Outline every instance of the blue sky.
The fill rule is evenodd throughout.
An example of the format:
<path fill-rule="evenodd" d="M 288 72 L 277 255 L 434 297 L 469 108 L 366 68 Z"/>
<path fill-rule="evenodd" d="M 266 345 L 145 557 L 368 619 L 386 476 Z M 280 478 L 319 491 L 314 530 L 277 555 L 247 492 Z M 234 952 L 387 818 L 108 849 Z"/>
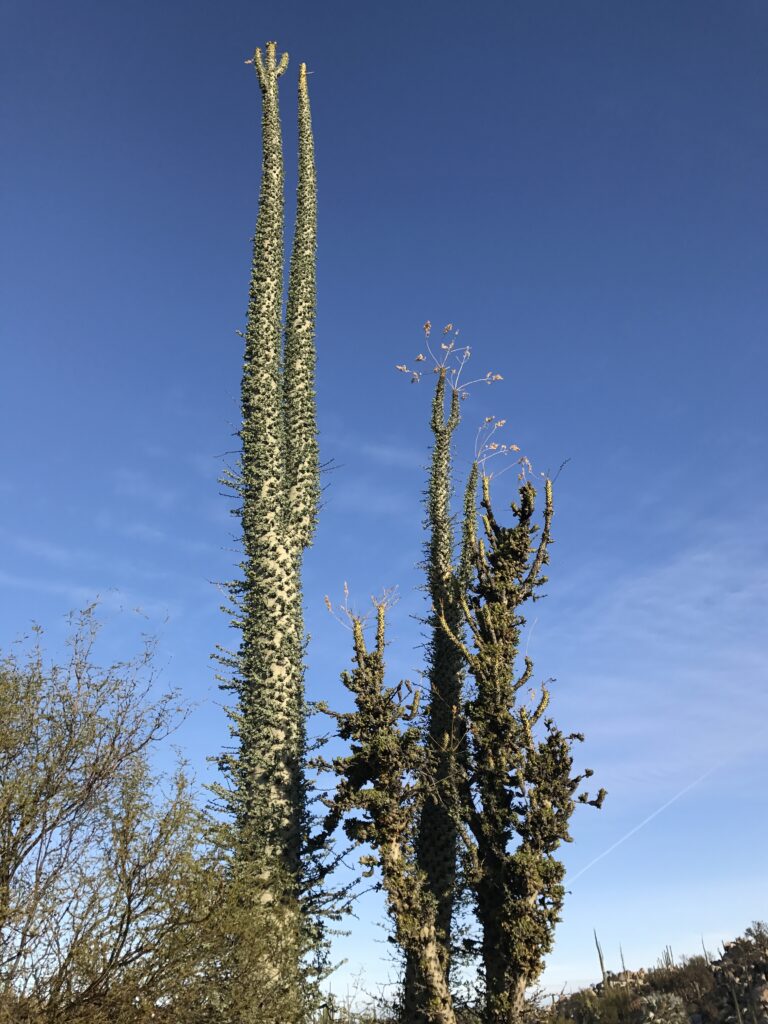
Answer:
<path fill-rule="evenodd" d="M 134 648 L 141 631 L 159 633 L 162 674 L 199 705 L 177 738 L 203 779 L 226 733 L 209 653 L 230 638 L 215 581 L 230 577 L 236 557 L 228 508 L 216 481 L 237 426 L 240 346 L 259 173 L 259 92 L 252 69 L 242 64 L 256 45 L 275 38 L 293 59 L 281 91 L 290 200 L 294 179 L 295 76 L 301 59 L 310 67 L 319 179 L 319 410 L 323 459 L 332 461 L 318 537 L 305 568 L 311 696 L 343 703 L 338 674 L 348 661 L 348 635 L 324 612 L 323 595 L 340 596 L 345 578 L 358 604 L 388 585 L 401 589 L 391 628 L 393 677 L 420 668 L 417 615 L 428 385 L 410 386 L 393 368 L 420 351 L 422 322 L 458 324 L 478 370 L 502 373 L 504 382 L 472 392 L 457 453 L 458 475 L 466 472 L 476 425 L 488 414 L 506 418 L 508 436 L 543 470 L 571 460 L 557 482 L 556 529 L 548 594 L 531 615 L 526 642 L 542 678 L 557 676 L 553 707 L 561 722 L 587 733 L 582 755 L 610 794 L 603 811 L 578 813 L 566 857 L 573 886 L 545 981 L 557 988 L 594 979 L 593 927 L 615 967 L 620 943 L 630 967 L 653 961 L 667 943 L 682 954 L 732 935 L 768 912 L 766 786 L 768 494 L 765 471 L 768 190 L 768 9 L 760 0 L 621 3 L 351 3 L 113 3 L 4 0 L 0 64 L 4 96 L 1 301 L 4 370 L 0 376 L 0 642 L 5 646 L 37 619 L 59 645 L 66 611 L 102 596 L 105 658 Z M 349 963 L 334 984 L 341 989 L 362 966 L 381 979 L 380 904 L 369 897 L 351 939 L 338 942 Z M 498 482 L 498 504 L 511 498 L 514 473 Z"/>

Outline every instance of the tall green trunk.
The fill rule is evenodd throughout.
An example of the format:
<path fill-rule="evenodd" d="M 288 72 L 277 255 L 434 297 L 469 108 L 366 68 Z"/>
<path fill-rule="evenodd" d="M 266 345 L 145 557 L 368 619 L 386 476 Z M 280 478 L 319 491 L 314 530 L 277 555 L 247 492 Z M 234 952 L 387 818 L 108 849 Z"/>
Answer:
<path fill-rule="evenodd" d="M 264 55 L 257 49 L 254 59 L 263 100 L 262 141 L 263 151 L 262 182 L 254 243 L 242 382 L 241 516 L 244 548 L 243 579 L 239 586 L 241 629 L 238 725 L 240 748 L 236 768 L 238 823 L 246 856 L 262 861 L 266 873 L 281 865 L 293 876 L 298 869 L 299 739 L 300 729 L 296 717 L 301 647 L 296 631 L 297 576 L 295 556 L 288 538 L 283 419 L 280 376 L 283 282 L 284 179 L 281 131 L 278 104 L 278 80 L 287 66 L 287 54 L 277 64 L 275 43 L 268 43 Z"/>
<path fill-rule="evenodd" d="M 268 43 L 264 51 L 256 49 L 253 60 L 262 94 L 262 177 L 252 262 L 241 392 L 242 423 L 240 467 L 230 481 L 240 499 L 243 552 L 240 580 L 230 585 L 234 624 L 242 637 L 236 656 L 222 659 L 233 674 L 226 686 L 236 692 L 237 703 L 230 713 L 238 749 L 219 758 L 230 783 L 229 789 L 219 788 L 235 822 L 239 855 L 255 868 L 265 898 L 295 900 L 301 878 L 302 831 L 306 812 L 303 773 L 305 714 L 303 678 L 304 635 L 301 584 L 302 553 L 312 540 L 319 488 L 314 384 L 315 368 L 314 337 L 315 306 L 316 192 L 312 133 L 305 65 L 301 66 L 299 85 L 299 176 L 296 227 L 289 281 L 285 343 L 283 347 L 284 221 L 284 178 L 278 83 L 288 64 L 287 53 L 278 61 L 275 43 Z"/>
<path fill-rule="evenodd" d="M 300 64 L 298 93 L 298 177 L 296 219 L 289 275 L 284 346 L 281 378 L 286 499 L 285 529 L 297 579 L 293 612 L 295 630 L 299 645 L 297 665 L 298 684 L 295 690 L 295 719 L 299 723 L 298 752 L 300 766 L 298 784 L 298 821 L 301 836 L 308 832 L 308 810 L 303 765 L 306 753 L 306 713 L 303 658 L 305 637 L 301 583 L 303 553 L 313 540 L 320 494 L 315 385 L 316 352 L 314 341 L 316 305 L 317 206 L 314 149 L 306 65 Z"/>
<path fill-rule="evenodd" d="M 425 740 L 435 787 L 434 792 L 426 797 L 420 816 L 416 844 L 417 860 L 435 902 L 438 952 L 446 976 L 450 970 L 451 925 L 455 900 L 457 843 L 456 827 L 449 811 L 447 784 L 456 771 L 455 725 L 461 694 L 464 667 L 462 657 L 440 624 L 438 611 L 447 618 L 454 632 L 461 633 L 463 613 L 454 596 L 454 533 L 450 507 L 452 487 L 451 472 L 451 445 L 454 432 L 460 421 L 458 390 L 451 385 L 448 412 L 446 417 L 447 368 L 443 365 L 439 370 L 433 401 L 430 425 L 434 437 L 428 484 L 426 525 L 429 532 L 425 565 L 430 606 L 428 653 L 429 700 Z M 426 989 L 413 956 L 407 956 L 405 973 L 404 1004 L 408 1022 L 426 1022 Z"/>

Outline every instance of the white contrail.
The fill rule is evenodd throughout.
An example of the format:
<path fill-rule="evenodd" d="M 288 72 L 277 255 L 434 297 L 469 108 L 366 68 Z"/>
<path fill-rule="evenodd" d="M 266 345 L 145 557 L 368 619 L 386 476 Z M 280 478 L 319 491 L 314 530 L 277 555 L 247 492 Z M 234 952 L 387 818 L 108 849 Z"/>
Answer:
<path fill-rule="evenodd" d="M 569 879 L 574 882 L 600 861 L 616 849 L 678 800 L 703 781 L 722 765 L 716 764 L 710 768 L 703 774 L 681 790 L 605 850 Z"/>

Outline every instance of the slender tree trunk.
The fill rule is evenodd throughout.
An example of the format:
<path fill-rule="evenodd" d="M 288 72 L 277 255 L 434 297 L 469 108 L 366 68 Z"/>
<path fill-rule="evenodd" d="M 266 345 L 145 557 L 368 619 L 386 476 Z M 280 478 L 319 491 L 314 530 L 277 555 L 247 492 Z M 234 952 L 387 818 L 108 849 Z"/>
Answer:
<path fill-rule="evenodd" d="M 233 624 L 242 632 L 238 655 L 229 661 L 238 702 L 232 714 L 239 750 L 221 758 L 222 767 L 233 779 L 232 793 L 227 799 L 237 825 L 242 856 L 260 868 L 267 893 L 272 887 L 268 877 L 274 872 L 281 876 L 280 888 L 296 884 L 299 875 L 304 804 L 303 760 L 305 743 L 305 707 L 303 687 L 304 632 L 300 575 L 303 551 L 311 543 L 316 517 L 319 487 L 314 384 L 315 366 L 314 337 L 315 306 L 316 194 L 313 144 L 305 64 L 301 66 L 299 81 L 299 175 L 296 225 L 290 272 L 284 350 L 282 314 L 284 259 L 284 172 L 277 83 L 287 67 L 287 53 L 278 62 L 276 44 L 268 43 L 263 53 L 257 48 L 253 59 L 262 95 L 262 178 L 252 263 L 241 391 L 242 414 L 240 471 L 233 484 L 239 496 L 244 553 L 241 580 L 231 585 L 234 608 Z"/>
<path fill-rule="evenodd" d="M 449 785 L 456 768 L 454 729 L 457 709 L 460 703 L 464 667 L 462 657 L 440 624 L 439 614 L 446 616 L 457 633 L 462 630 L 462 612 L 454 598 L 454 534 L 450 509 L 452 436 L 459 422 L 459 395 L 455 388 L 450 389 L 450 405 L 448 415 L 445 410 L 447 370 L 440 367 L 432 406 L 431 427 L 434 438 L 427 495 L 427 524 L 429 531 L 426 562 L 427 590 L 431 606 L 428 622 L 430 628 L 428 673 L 430 692 L 427 716 L 426 738 L 436 791 L 426 797 L 420 816 L 416 846 L 418 864 L 424 874 L 436 906 L 436 935 L 443 974 L 447 977 L 450 972 L 451 932 L 456 882 L 457 832 L 449 810 Z M 427 986 L 413 955 L 406 956 L 404 1000 L 413 1024 L 426 1022 Z"/>
<path fill-rule="evenodd" d="M 262 183 L 254 245 L 242 383 L 241 515 L 245 556 L 240 594 L 242 639 L 240 649 L 239 759 L 236 767 L 239 795 L 238 819 L 246 855 L 262 862 L 266 875 L 281 866 L 289 878 L 298 870 L 299 763 L 300 727 L 296 717 L 301 649 L 296 630 L 297 579 L 295 554 L 287 540 L 283 418 L 280 379 L 280 356 L 282 332 L 284 183 L 281 131 L 278 104 L 278 80 L 287 65 L 287 54 L 277 63 L 275 43 L 268 43 L 264 55 L 257 49 L 254 59 L 263 98 L 262 140 L 263 154 Z"/>
<path fill-rule="evenodd" d="M 404 1024 L 413 1024 L 422 1020 L 430 1024 L 455 1024 L 456 1020 L 445 962 L 443 941 L 437 930 L 435 916 L 428 912 L 421 880 L 414 878 L 412 872 L 406 868 L 400 843 L 388 842 L 382 847 L 381 858 L 383 884 L 393 910 L 398 941 L 407 952 L 408 960 L 414 964 L 415 972 L 421 983 L 419 987 L 406 991 L 404 1002 Z"/>
<path fill-rule="evenodd" d="M 230 585 L 234 625 L 242 634 L 237 655 L 220 659 L 233 673 L 226 687 L 235 691 L 238 701 L 230 713 L 239 749 L 219 759 L 231 786 L 219 790 L 235 822 L 237 854 L 253 880 L 253 897 L 270 905 L 274 925 L 285 938 L 284 948 L 294 950 L 294 963 L 273 965 L 288 986 L 300 986 L 300 956 L 307 937 L 301 909 L 302 841 L 307 811 L 304 779 L 305 709 L 303 678 L 304 632 L 301 585 L 302 554 L 312 539 L 318 499 L 314 333 L 315 310 L 316 186 L 306 67 L 302 64 L 299 79 L 299 172 L 296 226 L 289 279 L 287 319 L 283 333 L 284 238 L 284 178 L 278 83 L 288 64 L 287 53 L 278 60 L 276 43 L 269 43 L 252 57 L 262 94 L 262 178 L 252 260 L 241 391 L 242 424 L 240 470 L 230 480 L 238 497 L 244 549 L 240 580 Z"/>
<path fill-rule="evenodd" d="M 300 64 L 298 93 L 298 177 L 296 218 L 290 268 L 286 314 L 285 339 L 281 374 L 286 501 L 285 534 L 293 557 L 296 583 L 293 613 L 298 647 L 295 718 L 299 725 L 298 750 L 298 817 L 301 835 L 306 834 L 308 813 L 304 764 L 306 753 L 306 711 L 303 655 L 306 642 L 301 581 L 304 551 L 311 545 L 315 530 L 320 491 L 315 384 L 316 351 L 314 342 L 316 301 L 317 198 L 313 139 L 306 64 Z"/>
<path fill-rule="evenodd" d="M 290 267 L 282 377 L 284 424 L 285 463 L 287 484 L 287 518 L 291 543 L 299 556 L 311 544 L 315 529 L 320 492 L 315 385 L 316 350 L 314 340 L 317 297 L 316 292 L 317 206 L 314 149 L 306 65 L 301 63 L 298 94 L 298 178 L 296 222 Z"/>
<path fill-rule="evenodd" d="M 534 902 L 532 898 L 521 902 L 526 903 L 526 911 L 518 904 L 517 913 L 510 913 L 510 909 L 505 900 L 505 865 L 496 858 L 489 858 L 491 863 L 486 862 L 486 880 L 480 891 L 479 906 L 483 929 L 482 948 L 482 958 L 485 987 L 485 1007 L 484 1024 L 517 1024 L 520 1018 L 529 981 L 525 966 L 521 963 L 517 944 L 526 941 L 509 928 L 510 922 L 529 914 Z"/>

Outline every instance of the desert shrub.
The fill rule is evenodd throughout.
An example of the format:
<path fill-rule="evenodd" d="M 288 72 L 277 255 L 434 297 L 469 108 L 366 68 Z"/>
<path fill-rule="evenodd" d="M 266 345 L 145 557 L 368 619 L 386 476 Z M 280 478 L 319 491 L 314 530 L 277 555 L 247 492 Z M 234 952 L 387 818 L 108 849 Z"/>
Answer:
<path fill-rule="evenodd" d="M 151 645 L 135 660 L 100 668 L 93 658 L 98 626 L 93 608 L 76 617 L 67 660 L 51 665 L 43 654 L 41 639 L 0 659 L 0 1024 L 282 1024 L 303 1019 L 304 1006 L 297 1006 L 289 967 L 297 962 L 297 939 L 271 927 L 275 908 L 258 899 L 258 886 L 237 868 L 230 851 L 213 839 L 209 820 L 199 807 L 192 784 L 182 768 L 170 777 L 152 769 L 153 754 L 166 739 L 183 712 L 174 693 L 155 694 Z"/>
<path fill-rule="evenodd" d="M 695 1020 L 714 1022 L 718 1020 L 714 997 L 715 987 L 715 979 L 709 958 L 703 955 L 688 957 L 682 957 L 678 963 L 663 961 L 647 972 L 647 981 L 650 988 L 656 993 L 679 997 L 686 1008 L 688 1016 Z"/>
<path fill-rule="evenodd" d="M 727 1024 L 768 1024 L 768 924 L 756 921 L 742 936 L 724 946 L 722 956 L 712 964 L 715 983 L 714 999 L 719 1020 Z"/>
<path fill-rule="evenodd" d="M 550 1024 L 652 1024 L 768 1024 L 768 925 L 758 922 L 747 929 L 743 935 L 724 946 L 721 958 L 713 962 L 708 955 L 685 957 L 676 962 L 668 948 L 654 968 L 638 972 L 606 973 L 604 981 L 594 986 L 565 996 L 556 1001 L 550 1011 Z"/>

